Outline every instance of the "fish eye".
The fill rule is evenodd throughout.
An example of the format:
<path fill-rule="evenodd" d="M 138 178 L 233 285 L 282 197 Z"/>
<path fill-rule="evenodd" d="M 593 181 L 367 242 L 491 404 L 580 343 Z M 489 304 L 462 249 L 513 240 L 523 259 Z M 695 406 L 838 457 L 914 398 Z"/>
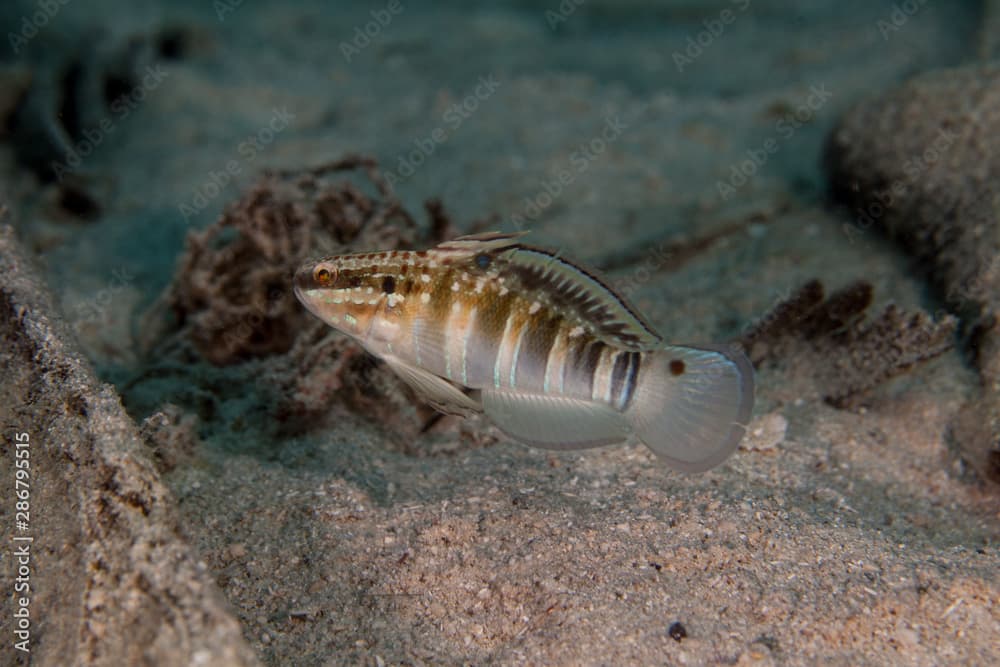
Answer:
<path fill-rule="evenodd" d="M 476 265 L 481 269 L 485 270 L 490 266 L 491 262 L 490 256 L 485 253 L 481 253 L 475 256 L 475 261 Z"/>
<path fill-rule="evenodd" d="M 382 291 L 386 294 L 394 294 L 396 285 L 395 279 L 391 276 L 385 276 L 383 280 L 382 287 Z"/>
<path fill-rule="evenodd" d="M 313 275 L 315 282 L 321 285 L 325 285 L 332 281 L 333 275 L 331 271 L 324 267 L 317 267 L 314 271 Z"/>

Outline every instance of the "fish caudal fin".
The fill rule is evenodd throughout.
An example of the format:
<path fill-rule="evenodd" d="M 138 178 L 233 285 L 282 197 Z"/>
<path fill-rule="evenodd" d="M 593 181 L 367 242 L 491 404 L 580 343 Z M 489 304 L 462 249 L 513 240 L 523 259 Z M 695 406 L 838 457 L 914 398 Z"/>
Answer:
<path fill-rule="evenodd" d="M 635 435 L 670 466 L 683 472 L 701 472 L 718 465 L 734 451 L 744 434 L 750 417 L 754 399 L 753 368 L 740 350 L 709 346 L 699 347 L 670 346 L 645 355 L 636 390 L 625 414 Z"/>

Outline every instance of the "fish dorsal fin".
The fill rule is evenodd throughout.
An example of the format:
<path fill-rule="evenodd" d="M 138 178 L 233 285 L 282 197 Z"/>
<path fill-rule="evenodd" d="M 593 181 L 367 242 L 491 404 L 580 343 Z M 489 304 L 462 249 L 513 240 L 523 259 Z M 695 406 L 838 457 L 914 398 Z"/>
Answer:
<path fill-rule="evenodd" d="M 568 316 L 585 324 L 597 338 L 607 343 L 636 350 L 646 350 L 661 346 L 664 340 L 639 314 L 637 309 L 618 293 L 596 272 L 574 263 L 549 250 L 521 244 L 519 239 L 528 232 L 489 232 L 461 237 L 440 244 L 434 250 L 458 259 L 485 253 L 498 260 L 497 265 L 502 276 L 512 276 L 520 288 L 545 295 L 553 307 L 563 309 Z"/>
<path fill-rule="evenodd" d="M 483 252 L 491 253 L 518 246 L 518 239 L 528 232 L 515 232 L 511 233 L 497 232 L 486 232 L 478 234 L 464 236 L 442 243 L 435 248 L 436 250 L 474 255 Z"/>
<path fill-rule="evenodd" d="M 594 271 L 568 261 L 552 251 L 518 244 L 517 247 L 501 253 L 500 258 L 505 265 L 501 273 L 515 276 L 521 289 L 544 295 L 553 308 L 561 309 L 569 316 L 581 322 L 599 339 L 610 344 L 636 350 L 648 350 L 662 345 L 663 339 L 642 317 L 630 303 Z"/>

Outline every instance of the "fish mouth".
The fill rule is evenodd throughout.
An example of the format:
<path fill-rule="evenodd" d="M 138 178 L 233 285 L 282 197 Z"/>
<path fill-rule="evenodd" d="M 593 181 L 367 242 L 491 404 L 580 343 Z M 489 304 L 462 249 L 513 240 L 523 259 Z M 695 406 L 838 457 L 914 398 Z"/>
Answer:
<path fill-rule="evenodd" d="M 293 291 L 296 297 L 301 304 L 311 311 L 312 309 L 310 303 L 311 300 L 305 295 L 300 286 L 296 284 L 293 287 Z"/>
<path fill-rule="evenodd" d="M 316 287 L 312 277 L 312 263 L 305 263 L 295 273 L 292 281 L 293 291 L 296 297 L 304 307 L 314 315 L 320 317 L 315 307 L 315 299 L 310 296 L 309 292 L 315 291 Z"/>

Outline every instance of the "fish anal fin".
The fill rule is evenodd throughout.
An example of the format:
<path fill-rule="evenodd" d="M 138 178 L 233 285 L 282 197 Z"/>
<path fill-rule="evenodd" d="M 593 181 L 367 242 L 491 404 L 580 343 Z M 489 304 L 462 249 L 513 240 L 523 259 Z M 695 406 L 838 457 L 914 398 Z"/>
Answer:
<path fill-rule="evenodd" d="M 623 414 L 606 404 L 572 398 L 496 390 L 482 390 L 483 411 L 500 429 L 510 436 L 527 444 L 551 450 L 574 450 L 620 443 L 628 440 L 629 428 Z"/>

